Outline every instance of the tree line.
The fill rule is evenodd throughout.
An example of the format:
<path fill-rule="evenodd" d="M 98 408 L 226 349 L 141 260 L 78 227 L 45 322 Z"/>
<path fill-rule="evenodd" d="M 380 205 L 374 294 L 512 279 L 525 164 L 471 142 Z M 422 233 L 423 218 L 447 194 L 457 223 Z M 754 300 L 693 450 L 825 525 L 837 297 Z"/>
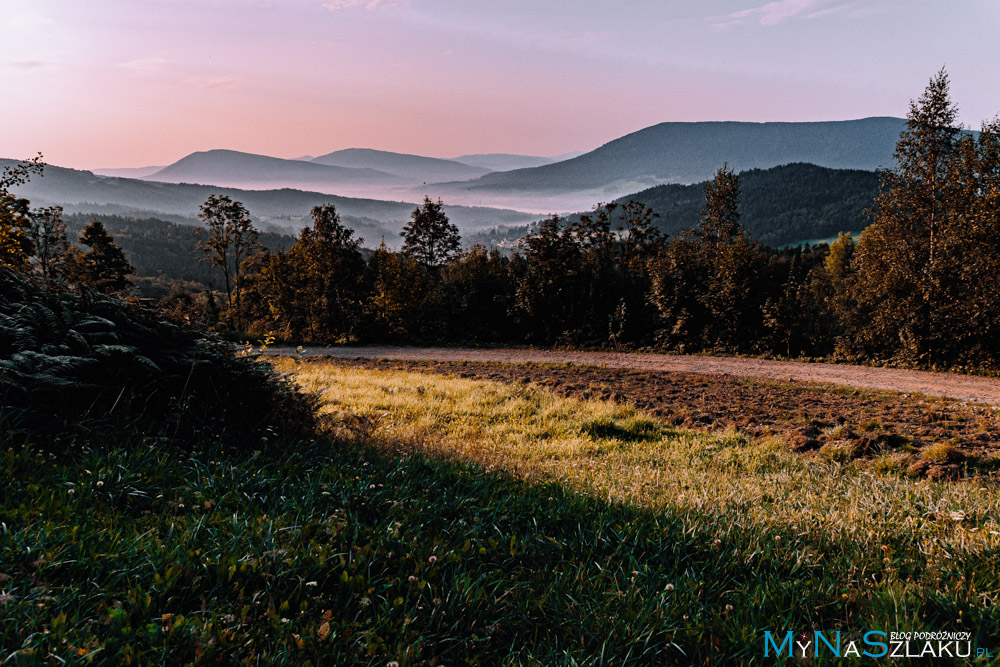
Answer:
<path fill-rule="evenodd" d="M 568 221 L 554 216 L 538 225 L 509 256 L 477 245 L 463 251 L 458 231 L 443 212 L 441 202 L 425 198 L 403 230 L 404 247 L 397 253 L 382 245 L 368 254 L 331 205 L 313 208 L 312 221 L 287 249 L 264 250 L 245 206 L 224 196 L 211 196 L 200 209 L 205 228 L 197 247 L 224 287 L 220 305 L 211 297 L 189 305 L 184 318 L 261 337 L 271 333 L 291 341 L 327 344 L 350 342 L 505 344 L 641 347 L 680 351 L 826 357 L 930 367 L 996 368 L 1000 359 L 1000 121 L 985 122 L 977 135 L 956 127 L 957 111 L 949 98 L 947 73 L 941 70 L 911 107 L 896 151 L 897 169 L 880 173 L 881 186 L 871 212 L 872 222 L 856 242 L 846 233 L 829 246 L 777 249 L 752 241 L 741 221 L 741 179 L 724 164 L 705 188 L 704 207 L 696 229 L 666 237 L 650 208 L 637 202 L 603 204 Z M 5 194 L 3 220 L 44 216 L 16 208 Z M 25 264 L 45 282 L 49 271 L 38 258 Z M 27 241 L 36 254 L 47 247 L 40 238 Z"/>

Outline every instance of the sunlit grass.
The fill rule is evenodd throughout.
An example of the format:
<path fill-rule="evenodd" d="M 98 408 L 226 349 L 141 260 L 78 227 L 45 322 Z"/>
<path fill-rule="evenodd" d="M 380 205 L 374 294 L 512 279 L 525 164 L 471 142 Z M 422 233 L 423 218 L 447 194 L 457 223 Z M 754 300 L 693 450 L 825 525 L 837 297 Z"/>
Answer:
<path fill-rule="evenodd" d="M 734 433 L 715 436 L 672 430 L 626 406 L 559 398 L 534 387 L 306 364 L 294 368 L 302 380 L 323 391 L 330 435 L 302 441 L 279 434 L 234 452 L 211 440 L 178 443 L 137 433 L 38 445 L 26 433 L 5 439 L 0 464 L 0 664 L 199 664 L 524 665 L 771 664 L 763 659 L 763 631 L 969 630 L 981 646 L 995 647 L 1000 619 L 995 603 L 1000 584 L 993 526 L 997 489 L 903 479 L 888 458 L 877 473 L 789 454 L 778 440 L 753 443 Z"/>
<path fill-rule="evenodd" d="M 296 369 L 301 383 L 322 395 L 323 410 L 349 424 L 365 423 L 372 440 L 507 470 L 530 480 L 556 481 L 595 496 L 719 521 L 720 528 L 751 526 L 786 531 L 815 540 L 839 539 L 857 548 L 880 549 L 889 542 L 926 551 L 930 563 L 936 560 L 930 551 L 979 553 L 1000 547 L 1000 486 L 975 483 L 945 483 L 906 477 L 893 467 L 891 455 L 874 467 L 844 464 L 829 456 L 805 456 L 793 452 L 777 437 L 756 442 L 735 431 L 709 434 L 667 426 L 629 406 L 602 401 L 564 398 L 531 384 L 516 385 L 427 374 L 349 368 L 336 364 L 310 363 Z"/>

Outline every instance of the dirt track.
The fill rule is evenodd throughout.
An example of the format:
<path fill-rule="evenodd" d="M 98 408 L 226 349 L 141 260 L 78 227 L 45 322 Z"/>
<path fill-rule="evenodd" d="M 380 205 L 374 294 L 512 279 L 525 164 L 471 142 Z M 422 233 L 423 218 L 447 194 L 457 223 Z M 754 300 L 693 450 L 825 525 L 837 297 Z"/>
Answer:
<path fill-rule="evenodd" d="M 378 347 L 308 347 L 303 354 L 307 356 L 327 356 L 348 359 L 366 358 L 378 359 L 555 363 L 569 363 L 648 371 L 659 371 L 753 378 L 775 381 L 811 382 L 948 397 L 964 401 L 1000 406 L 1000 380 L 954 374 L 845 365 L 702 356 L 669 355 L 641 353 L 562 351 L 517 349 L 414 348 L 382 346 Z M 271 348 L 270 354 L 293 354 L 292 348 Z"/>

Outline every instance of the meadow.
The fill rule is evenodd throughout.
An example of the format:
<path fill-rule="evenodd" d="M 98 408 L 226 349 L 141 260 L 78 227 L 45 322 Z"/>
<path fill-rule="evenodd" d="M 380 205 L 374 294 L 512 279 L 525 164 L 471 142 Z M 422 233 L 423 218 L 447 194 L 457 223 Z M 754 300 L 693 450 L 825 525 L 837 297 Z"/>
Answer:
<path fill-rule="evenodd" d="M 128 432 L 101 442 L 73 441 L 58 451 L 35 444 L 27 431 L 8 438 L 0 458 L 0 647 L 0 662 L 18 664 L 80 663 L 169 664 L 215 662 L 260 664 L 485 665 L 765 664 L 763 631 L 968 630 L 982 646 L 996 639 L 1000 489 L 991 484 L 911 479 L 891 465 L 859 467 L 824 456 L 802 457 L 777 439 L 753 440 L 736 431 L 708 434 L 676 428 L 626 405 L 558 396 L 532 384 L 513 384 L 281 359 L 278 367 L 319 396 L 323 427 L 318 437 L 292 439 L 275 432 L 251 448 L 233 450 L 207 439 L 188 451 Z"/>

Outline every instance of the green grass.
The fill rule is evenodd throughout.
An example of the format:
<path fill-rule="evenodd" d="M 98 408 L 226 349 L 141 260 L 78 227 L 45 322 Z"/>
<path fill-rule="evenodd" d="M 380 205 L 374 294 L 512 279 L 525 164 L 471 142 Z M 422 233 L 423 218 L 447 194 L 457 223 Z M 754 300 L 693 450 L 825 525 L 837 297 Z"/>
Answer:
<path fill-rule="evenodd" d="M 752 443 L 736 433 L 710 436 L 674 431 L 625 406 L 560 398 L 535 388 L 404 373 L 382 373 L 308 364 L 299 371 L 303 381 L 322 389 L 334 429 L 327 440 L 287 442 L 279 439 L 257 452 L 233 452 L 205 443 L 188 454 L 166 442 L 124 436 L 112 442 L 76 443 L 53 457 L 26 441 L 6 442 L 0 460 L 0 664 L 249 662 L 255 664 L 599 665 L 763 663 L 763 630 L 970 630 L 989 646 L 998 635 L 997 488 L 917 481 L 789 455 L 775 443 Z"/>

